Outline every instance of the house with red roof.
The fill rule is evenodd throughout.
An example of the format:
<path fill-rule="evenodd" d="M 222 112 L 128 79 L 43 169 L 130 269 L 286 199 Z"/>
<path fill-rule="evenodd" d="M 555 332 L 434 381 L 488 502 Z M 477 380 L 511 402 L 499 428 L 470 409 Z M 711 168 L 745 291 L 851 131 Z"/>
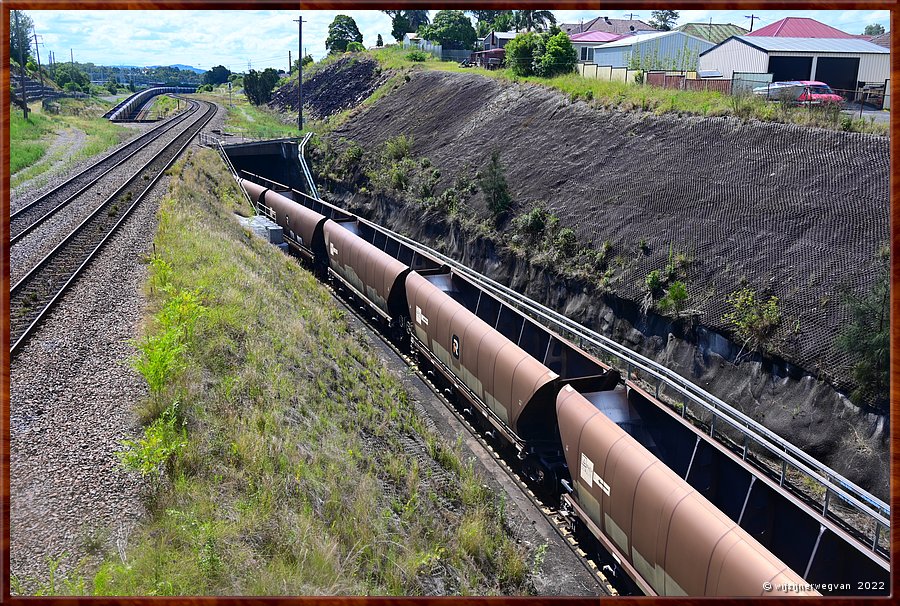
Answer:
<path fill-rule="evenodd" d="M 747 34 L 747 36 L 758 37 L 810 38 L 850 39 L 859 37 L 830 26 L 811 18 L 795 17 L 787 17 Z"/>

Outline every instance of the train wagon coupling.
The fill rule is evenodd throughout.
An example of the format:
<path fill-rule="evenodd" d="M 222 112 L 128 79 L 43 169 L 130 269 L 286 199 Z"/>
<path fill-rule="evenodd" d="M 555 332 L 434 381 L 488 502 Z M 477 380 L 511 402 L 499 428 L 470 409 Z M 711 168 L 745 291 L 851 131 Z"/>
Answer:
<path fill-rule="evenodd" d="M 281 227 L 292 251 L 309 261 L 317 274 L 335 284 L 390 340 L 402 341 L 435 384 L 483 434 L 503 447 L 509 464 L 551 503 L 562 499 L 558 516 L 598 559 L 597 564 L 621 571 L 645 592 L 698 595 L 754 595 L 758 587 L 739 583 L 783 568 L 786 582 L 828 583 L 827 593 L 870 590 L 851 586 L 856 579 L 879 579 L 871 591 L 883 593 L 889 583 L 889 509 L 884 503 L 681 376 L 417 242 L 276 181 L 242 170 L 236 178 L 257 208 Z M 728 565 L 702 580 L 678 563 L 724 557 L 712 535 L 721 531 L 751 552 L 727 557 Z M 678 546 L 667 559 L 654 551 L 657 528 L 669 528 Z M 668 508 L 659 498 L 669 487 L 691 496 Z M 631 506 L 646 523 L 632 522 Z M 633 555 L 631 540 L 643 558 Z M 747 569 L 747 558 L 758 563 Z"/>

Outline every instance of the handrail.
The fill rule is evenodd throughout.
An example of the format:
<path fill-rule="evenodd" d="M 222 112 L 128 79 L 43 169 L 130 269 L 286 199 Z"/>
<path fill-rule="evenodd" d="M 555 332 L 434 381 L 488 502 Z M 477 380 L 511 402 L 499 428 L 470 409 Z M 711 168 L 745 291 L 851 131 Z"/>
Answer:
<path fill-rule="evenodd" d="M 298 155 L 299 163 L 305 175 L 309 189 L 314 199 L 320 199 L 312 174 L 305 161 L 305 146 L 311 138 L 313 134 L 312 132 L 308 132 L 300 144 L 298 150 Z"/>
<path fill-rule="evenodd" d="M 890 507 L 881 500 L 828 467 L 754 420 L 675 372 L 640 354 L 548 308 L 424 245 L 363 218 L 358 217 L 361 222 L 439 260 L 509 304 L 572 335 L 583 345 L 588 343 L 626 362 L 628 379 L 633 367 L 651 375 L 712 415 L 740 432 L 745 437 L 744 452 L 745 459 L 749 440 L 761 446 L 781 463 L 781 485 L 783 485 L 788 464 L 826 489 L 822 516 L 828 519 L 830 500 L 832 493 L 875 522 L 874 538 L 868 548 L 883 558 L 885 554 L 878 550 L 881 529 L 890 530 Z M 285 189 L 338 210 L 344 211 L 316 196 L 311 196 L 269 179 L 264 179 Z M 309 170 L 301 154 L 300 162 L 306 174 Z M 683 417 L 687 406 L 686 401 L 682 406 Z M 244 171 L 248 176 L 261 177 Z M 712 428 L 709 435 L 715 438 Z"/>

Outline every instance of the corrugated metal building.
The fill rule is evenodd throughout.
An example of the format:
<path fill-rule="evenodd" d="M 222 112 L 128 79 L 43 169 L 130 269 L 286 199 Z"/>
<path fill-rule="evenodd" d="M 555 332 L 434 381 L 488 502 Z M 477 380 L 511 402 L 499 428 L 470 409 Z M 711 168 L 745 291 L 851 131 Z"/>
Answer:
<path fill-rule="evenodd" d="M 735 36 L 700 54 L 700 70 L 718 70 L 724 78 L 731 79 L 734 72 L 771 73 L 773 81 L 816 80 L 825 82 L 835 89 L 855 90 L 859 82 L 884 82 L 890 75 L 890 50 L 869 42 L 854 38 L 847 39 L 762 37 Z"/>
<path fill-rule="evenodd" d="M 688 23 L 675 28 L 675 31 L 682 31 L 687 34 L 710 41 L 714 44 L 718 44 L 732 36 L 739 36 L 748 34 L 748 30 L 739 26 L 731 24 L 705 23 L 700 22 L 696 23 Z"/>
<path fill-rule="evenodd" d="M 663 32 L 638 33 L 594 48 L 594 64 L 615 67 L 628 67 L 635 62 L 640 69 L 666 69 L 692 71 L 697 70 L 697 59 L 700 53 L 713 47 L 712 43 L 679 31 L 667 31 Z"/>

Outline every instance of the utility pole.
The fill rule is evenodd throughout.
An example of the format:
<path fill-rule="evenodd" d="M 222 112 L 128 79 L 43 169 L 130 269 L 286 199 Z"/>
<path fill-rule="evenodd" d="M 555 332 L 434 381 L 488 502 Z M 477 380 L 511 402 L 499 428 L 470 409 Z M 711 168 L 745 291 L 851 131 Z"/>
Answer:
<path fill-rule="evenodd" d="M 70 64 L 73 69 L 74 67 L 74 60 L 73 49 L 70 48 Z"/>
<path fill-rule="evenodd" d="M 41 94 L 43 97 L 44 91 L 44 85 L 43 74 L 41 66 L 39 51 L 39 45 L 37 37 L 36 32 L 33 27 L 33 33 L 35 45 L 36 54 L 38 62 L 40 80 L 41 84 Z"/>
<path fill-rule="evenodd" d="M 752 32 L 754 23 L 755 20 L 761 18 L 752 14 L 751 15 L 747 15 L 744 17 L 750 19 L 750 32 Z"/>
<path fill-rule="evenodd" d="M 22 39 L 21 32 L 19 25 L 19 11 L 14 11 L 15 19 L 15 27 L 16 27 L 20 50 L 20 77 L 22 100 L 23 116 L 27 121 L 29 109 L 28 111 L 25 83 L 25 64 L 24 43 Z"/>
<path fill-rule="evenodd" d="M 303 96 L 302 89 L 303 91 L 302 71 L 303 62 L 302 45 L 302 25 L 303 21 L 302 16 L 298 15 L 298 19 L 293 21 L 298 22 L 298 32 L 299 36 L 298 47 L 298 53 L 300 53 L 298 76 L 298 130 L 302 132 L 303 128 L 303 111 L 302 113 Z"/>
<path fill-rule="evenodd" d="M 629 20 L 633 20 L 634 16 L 640 16 L 633 13 L 630 13 L 627 15 Z"/>
<path fill-rule="evenodd" d="M 288 53 L 288 69 L 287 71 L 289 77 L 292 70 L 292 63 L 291 50 L 289 50 Z"/>

